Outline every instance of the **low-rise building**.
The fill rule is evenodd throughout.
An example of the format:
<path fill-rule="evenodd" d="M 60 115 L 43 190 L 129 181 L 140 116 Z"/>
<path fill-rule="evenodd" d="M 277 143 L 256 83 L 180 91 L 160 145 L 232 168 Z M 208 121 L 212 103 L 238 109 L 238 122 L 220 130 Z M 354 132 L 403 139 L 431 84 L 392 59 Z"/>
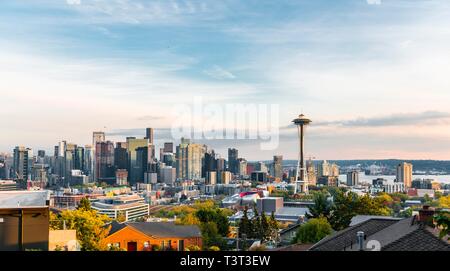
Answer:
<path fill-rule="evenodd" d="M 114 247 L 128 251 L 162 251 L 167 250 L 184 251 L 191 246 L 195 246 L 202 247 L 202 236 L 199 227 L 195 225 L 176 225 L 175 223 L 167 222 L 133 222 L 120 224 L 116 222 L 113 222 L 108 236 L 102 241 L 109 247 L 114 246 Z"/>
<path fill-rule="evenodd" d="M 149 204 L 145 202 L 144 198 L 138 195 L 134 194 L 135 195 L 129 195 L 106 197 L 100 197 L 92 201 L 92 208 L 102 214 L 106 215 L 112 219 L 116 219 L 120 216 L 124 217 L 125 221 L 135 220 L 149 215 Z"/>
<path fill-rule="evenodd" d="M 0 191 L 13 191 L 20 190 L 20 186 L 16 181 L 10 180 L 0 180 Z"/>

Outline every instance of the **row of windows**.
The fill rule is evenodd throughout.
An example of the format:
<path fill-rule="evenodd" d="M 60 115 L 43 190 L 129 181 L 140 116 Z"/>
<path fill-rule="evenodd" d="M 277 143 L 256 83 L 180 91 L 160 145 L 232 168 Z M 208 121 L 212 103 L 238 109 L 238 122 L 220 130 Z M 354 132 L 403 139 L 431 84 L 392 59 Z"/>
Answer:
<path fill-rule="evenodd" d="M 162 250 L 161 251 L 172 249 L 172 240 L 164 240 L 160 242 L 160 245 L 158 250 Z M 143 244 L 144 248 L 144 250 L 156 250 L 156 246 L 154 244 L 153 247 L 149 241 L 145 241 Z M 178 251 L 184 251 L 184 240 L 179 240 L 177 248 Z M 120 248 L 120 242 L 115 242 L 117 243 L 108 243 L 107 245 L 110 250 L 112 247 L 116 248 Z"/>

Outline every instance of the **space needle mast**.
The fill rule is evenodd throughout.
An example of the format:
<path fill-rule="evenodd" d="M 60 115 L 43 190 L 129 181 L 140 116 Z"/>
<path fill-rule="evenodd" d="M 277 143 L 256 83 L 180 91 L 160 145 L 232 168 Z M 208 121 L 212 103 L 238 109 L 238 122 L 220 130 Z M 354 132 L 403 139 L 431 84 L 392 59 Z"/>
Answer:
<path fill-rule="evenodd" d="M 299 148 L 299 154 L 296 172 L 295 183 L 295 188 L 294 193 L 304 193 L 308 194 L 308 185 L 306 167 L 304 152 L 304 146 L 305 126 L 309 125 L 312 121 L 302 114 L 292 121 L 298 128 Z"/>

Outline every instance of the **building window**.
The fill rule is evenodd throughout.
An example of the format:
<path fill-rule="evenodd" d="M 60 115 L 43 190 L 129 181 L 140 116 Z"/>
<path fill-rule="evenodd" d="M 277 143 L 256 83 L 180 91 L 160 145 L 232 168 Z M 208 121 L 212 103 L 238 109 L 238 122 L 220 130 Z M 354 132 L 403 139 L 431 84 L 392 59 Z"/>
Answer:
<path fill-rule="evenodd" d="M 144 250 L 146 251 L 150 251 L 151 249 L 150 244 L 151 243 L 147 241 L 145 242 L 144 243 Z"/>

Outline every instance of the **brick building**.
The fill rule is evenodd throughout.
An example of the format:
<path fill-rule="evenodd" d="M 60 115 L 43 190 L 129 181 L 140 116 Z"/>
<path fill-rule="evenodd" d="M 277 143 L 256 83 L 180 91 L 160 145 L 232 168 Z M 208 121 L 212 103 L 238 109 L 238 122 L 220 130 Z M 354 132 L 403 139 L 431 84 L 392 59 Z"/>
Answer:
<path fill-rule="evenodd" d="M 202 247 L 202 239 L 200 230 L 197 226 L 191 225 L 188 226 L 165 222 L 133 222 L 120 224 L 116 222 L 113 222 L 108 237 L 103 240 L 108 247 L 114 246 L 129 251 L 147 251 L 166 250 L 185 251 L 186 248 L 190 246 L 197 246 Z"/>

